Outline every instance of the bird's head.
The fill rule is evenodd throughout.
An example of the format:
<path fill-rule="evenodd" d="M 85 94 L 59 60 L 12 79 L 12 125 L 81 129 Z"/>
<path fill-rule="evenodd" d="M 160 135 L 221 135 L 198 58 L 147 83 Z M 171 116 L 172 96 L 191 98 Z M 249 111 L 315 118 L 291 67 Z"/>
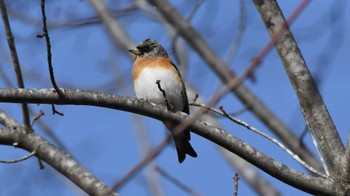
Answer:
<path fill-rule="evenodd" d="M 147 39 L 143 41 L 137 46 L 136 45 L 136 49 L 132 49 L 128 50 L 130 52 L 136 55 L 136 56 L 147 57 L 166 57 L 168 56 L 167 53 L 160 43 L 152 39 Z"/>

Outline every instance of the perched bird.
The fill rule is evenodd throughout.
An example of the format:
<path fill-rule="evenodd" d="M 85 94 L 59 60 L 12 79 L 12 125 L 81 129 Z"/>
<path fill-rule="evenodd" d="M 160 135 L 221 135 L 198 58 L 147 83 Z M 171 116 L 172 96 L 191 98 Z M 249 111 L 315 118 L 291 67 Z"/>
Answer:
<path fill-rule="evenodd" d="M 154 103 L 167 106 L 165 98 L 168 100 L 168 103 L 174 111 L 181 111 L 189 114 L 189 109 L 188 100 L 184 83 L 178 70 L 172 60 L 169 58 L 167 53 L 163 47 L 157 41 L 150 39 L 146 39 L 134 49 L 128 51 L 136 55 L 135 61 L 132 68 L 132 75 L 133 85 L 136 97 L 146 99 Z M 190 140 L 190 133 L 188 130 L 184 130 L 183 132 L 177 135 L 172 133 L 173 138 L 176 148 L 180 164 L 184 161 L 187 154 L 193 157 L 197 157 L 197 154 L 194 150 L 189 142 Z M 177 124 L 173 122 L 165 121 L 163 122 L 167 129 L 171 132 Z M 157 80 L 160 84 L 161 89 L 157 85 Z M 161 90 L 164 90 L 165 95 Z"/>

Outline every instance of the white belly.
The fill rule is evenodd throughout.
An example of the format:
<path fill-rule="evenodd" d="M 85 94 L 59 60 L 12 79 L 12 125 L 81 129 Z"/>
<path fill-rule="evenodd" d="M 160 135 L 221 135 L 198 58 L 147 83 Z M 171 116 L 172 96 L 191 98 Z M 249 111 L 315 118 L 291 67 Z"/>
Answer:
<path fill-rule="evenodd" d="M 134 90 L 137 98 L 142 98 L 147 99 L 154 103 L 165 105 L 164 97 L 162 93 L 159 89 L 156 83 L 157 80 L 161 80 L 160 81 L 161 88 L 165 91 L 167 99 L 168 99 L 169 103 L 173 106 L 176 111 L 182 111 L 184 106 L 183 99 L 181 92 L 184 87 L 180 80 L 179 76 L 176 75 L 170 70 L 160 68 L 156 68 L 150 69 L 145 67 L 138 77 L 138 78 L 134 83 Z"/>

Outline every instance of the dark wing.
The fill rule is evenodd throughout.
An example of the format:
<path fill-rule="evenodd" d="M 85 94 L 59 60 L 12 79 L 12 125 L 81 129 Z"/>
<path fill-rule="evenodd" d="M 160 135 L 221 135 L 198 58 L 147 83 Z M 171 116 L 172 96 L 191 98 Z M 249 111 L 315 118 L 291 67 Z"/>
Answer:
<path fill-rule="evenodd" d="M 182 112 L 184 112 L 188 114 L 189 114 L 189 108 L 188 99 L 186 91 L 185 85 L 181 76 L 181 75 L 174 62 L 169 58 L 170 59 L 170 63 L 171 63 L 178 73 L 181 79 L 182 84 L 184 88 L 183 89 L 181 92 L 181 96 L 183 97 L 184 102 L 184 106 Z M 187 130 L 183 131 L 183 132 L 185 136 L 188 141 L 191 139 L 190 132 Z"/>
<path fill-rule="evenodd" d="M 184 102 L 184 106 L 182 112 L 184 112 L 188 114 L 189 114 L 189 108 L 188 99 L 186 91 L 185 85 L 182 78 L 180 73 L 174 62 L 169 58 L 170 62 L 176 70 L 178 73 L 181 79 L 182 84 L 184 87 L 182 92 L 181 93 L 182 98 L 183 96 Z"/>

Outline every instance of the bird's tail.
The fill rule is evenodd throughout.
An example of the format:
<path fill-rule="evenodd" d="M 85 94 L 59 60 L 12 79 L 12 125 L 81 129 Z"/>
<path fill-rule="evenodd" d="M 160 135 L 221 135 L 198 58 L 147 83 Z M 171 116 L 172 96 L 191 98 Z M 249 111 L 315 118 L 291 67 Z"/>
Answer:
<path fill-rule="evenodd" d="M 186 154 L 190 155 L 192 157 L 197 157 L 197 154 L 189 142 L 191 138 L 190 135 L 190 131 L 186 130 L 179 134 L 176 134 L 172 132 L 176 125 L 175 123 L 168 120 L 167 120 L 163 122 L 164 124 L 171 133 L 175 144 L 178 156 L 178 161 L 181 163 L 185 160 L 186 156 Z"/>
<path fill-rule="evenodd" d="M 187 154 L 193 157 L 197 157 L 197 154 L 185 136 L 178 138 L 173 137 L 177 152 L 178 156 L 178 160 L 181 164 L 185 159 Z"/>

